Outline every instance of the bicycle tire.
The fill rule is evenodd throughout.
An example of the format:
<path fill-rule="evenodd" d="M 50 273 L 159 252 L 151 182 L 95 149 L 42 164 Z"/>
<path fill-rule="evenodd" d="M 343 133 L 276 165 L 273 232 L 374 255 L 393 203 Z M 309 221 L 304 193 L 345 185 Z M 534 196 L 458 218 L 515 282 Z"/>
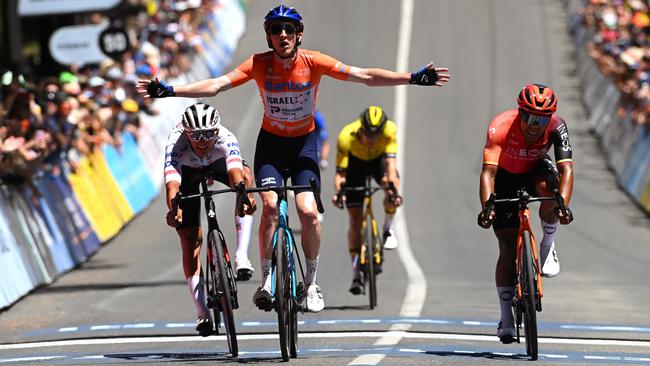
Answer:
<path fill-rule="evenodd" d="M 288 262 L 288 274 L 286 277 L 287 282 L 285 288 L 289 289 L 284 293 L 288 293 L 289 299 L 288 303 L 289 327 L 289 354 L 291 358 L 297 358 L 298 328 L 298 318 L 299 306 L 297 298 L 298 285 L 296 269 L 296 260 L 295 241 L 292 235 L 290 233 L 286 238 L 292 242 L 294 248 L 293 253 L 288 254 L 287 258 Z M 285 231 L 285 235 L 290 232 Z"/>
<path fill-rule="evenodd" d="M 218 324 L 221 322 L 220 307 L 218 303 L 217 282 L 218 284 L 217 273 L 212 259 L 213 257 L 213 251 L 211 243 L 212 241 L 212 237 L 210 233 L 208 236 L 208 244 L 206 252 L 206 264 L 205 281 L 206 287 L 207 307 L 212 310 L 214 326 L 213 328 L 214 334 L 219 335 L 219 328 Z"/>
<path fill-rule="evenodd" d="M 288 270 L 287 265 L 287 255 L 285 242 L 287 239 L 286 232 L 280 227 L 277 237 L 276 250 L 274 255 L 275 259 L 275 281 L 276 285 L 275 292 L 275 298 L 276 310 L 278 317 L 278 321 L 281 355 L 283 361 L 287 362 L 290 356 L 288 350 L 289 342 L 289 318 L 288 314 L 289 310 L 288 300 L 289 298 L 286 286 L 286 278 Z"/>
<path fill-rule="evenodd" d="M 238 357 L 238 345 L 233 310 L 233 302 L 231 297 L 232 293 L 230 282 L 228 278 L 228 263 L 223 248 L 225 244 L 224 240 L 217 230 L 212 230 L 211 235 L 212 239 L 209 244 L 213 247 L 213 253 L 217 259 L 218 272 L 217 279 L 217 289 L 220 297 L 218 297 L 226 333 L 229 350 L 233 357 Z M 219 237 L 220 242 L 218 245 L 214 237 Z"/>
<path fill-rule="evenodd" d="M 369 304 L 371 310 L 375 308 L 377 304 L 377 290 L 376 286 L 375 259 L 375 245 L 373 232 L 372 217 L 368 216 L 365 223 L 365 240 L 364 245 L 366 245 L 365 256 L 366 254 L 366 280 L 369 290 Z"/>
<path fill-rule="evenodd" d="M 527 354 L 534 360 L 538 360 L 538 340 L 536 314 L 537 295 L 536 276 L 532 250 L 532 242 L 529 234 L 526 230 L 523 234 L 524 256 L 522 264 L 522 295 L 524 298 L 524 322 Z"/>

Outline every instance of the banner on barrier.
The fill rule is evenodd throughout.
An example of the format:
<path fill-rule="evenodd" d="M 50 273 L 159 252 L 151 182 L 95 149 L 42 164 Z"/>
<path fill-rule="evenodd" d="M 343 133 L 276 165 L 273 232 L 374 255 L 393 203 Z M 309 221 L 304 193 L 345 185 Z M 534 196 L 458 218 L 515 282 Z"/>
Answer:
<path fill-rule="evenodd" d="M 34 286 L 24 262 L 21 257 L 16 240 L 10 229 L 4 214 L 5 209 L 3 209 L 4 203 L 0 197 L 0 294 L 3 296 L 0 299 L 0 309 L 9 305 L 30 291 Z"/>

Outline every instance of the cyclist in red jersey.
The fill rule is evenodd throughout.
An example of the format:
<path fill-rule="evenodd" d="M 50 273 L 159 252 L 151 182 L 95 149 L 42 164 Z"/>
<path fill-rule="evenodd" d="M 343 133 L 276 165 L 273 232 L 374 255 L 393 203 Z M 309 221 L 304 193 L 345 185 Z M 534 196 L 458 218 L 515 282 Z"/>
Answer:
<path fill-rule="evenodd" d="M 139 80 L 136 87 L 139 92 L 155 98 L 172 96 L 191 97 L 203 97 L 212 96 L 255 79 L 264 105 L 264 116 L 256 147 L 254 166 L 255 179 L 258 186 L 273 186 L 282 184 L 283 172 L 288 169 L 293 184 L 307 184 L 311 178 L 316 178 L 320 186 L 320 176 L 317 153 L 317 139 L 314 123 L 314 115 L 320 79 L 325 75 L 344 81 L 363 83 L 370 86 L 392 86 L 410 84 L 442 87 L 449 79 L 448 68 L 435 68 L 431 62 L 414 73 L 397 72 L 378 68 L 361 68 L 347 65 L 323 53 L 300 49 L 304 26 L 301 15 L 294 8 L 280 5 L 268 11 L 263 24 L 270 51 L 253 55 L 228 74 L 214 78 L 174 87 L 158 80 Z M 306 310 L 316 312 L 324 309 L 324 300 L 320 288 L 316 283 L 320 245 L 320 225 L 318 221 L 316 204 L 312 192 L 306 191 L 296 193 L 296 206 L 302 227 L 301 242 L 306 260 Z M 268 274 L 271 266 L 271 251 L 269 247 L 277 216 L 277 197 L 274 192 L 261 193 L 263 205 L 260 227 L 259 244 L 263 276 L 262 285 L 254 294 L 254 301 L 258 308 L 269 311 L 272 307 L 270 294 L 271 278 Z"/>
<path fill-rule="evenodd" d="M 496 116 L 489 125 L 483 156 L 483 166 L 480 178 L 480 197 L 483 208 L 492 193 L 496 193 L 497 198 L 514 198 L 518 189 L 523 187 L 530 195 L 553 196 L 553 189 L 558 189 L 568 208 L 573 188 L 572 152 L 566 123 L 556 112 L 557 98 L 552 88 L 539 84 L 528 84 L 522 89 L 517 98 L 519 108 L 505 111 Z M 504 344 L 514 342 L 515 332 L 514 319 L 511 308 L 516 277 L 516 245 L 519 223 L 517 204 L 504 204 L 496 206 L 487 216 L 481 213 L 478 218 L 478 224 L 484 228 L 492 226 L 498 239 L 500 251 L 495 273 L 496 286 L 500 302 L 501 317 L 496 334 Z M 554 237 L 559 223 L 568 224 L 573 216 L 563 216 L 554 201 L 543 201 L 540 205 L 539 213 L 543 230 L 543 237 L 540 245 L 542 273 L 545 277 L 553 277 L 559 273 L 559 262 L 555 249 Z M 552 145 L 554 150 L 555 164 L 547 154 Z"/>

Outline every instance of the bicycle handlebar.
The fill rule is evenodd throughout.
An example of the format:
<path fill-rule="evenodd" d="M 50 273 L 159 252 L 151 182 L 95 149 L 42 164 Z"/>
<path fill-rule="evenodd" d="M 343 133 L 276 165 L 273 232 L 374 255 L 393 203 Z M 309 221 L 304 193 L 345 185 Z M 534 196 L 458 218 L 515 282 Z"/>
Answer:
<path fill-rule="evenodd" d="M 238 192 L 240 193 L 240 199 L 238 203 L 238 211 L 240 214 L 243 213 L 243 203 L 248 200 L 246 196 L 247 193 L 258 192 L 267 192 L 271 191 L 276 192 L 279 196 L 281 192 L 285 192 L 290 190 L 294 190 L 292 191 L 307 189 L 311 191 L 314 195 L 317 205 L 317 209 L 319 213 L 323 213 L 324 209 L 320 195 L 320 188 L 317 183 L 315 178 L 311 178 L 309 185 L 281 186 L 273 186 L 254 188 L 246 188 L 242 187 Z M 241 198 L 244 196 L 245 200 Z"/>
<path fill-rule="evenodd" d="M 492 211 L 496 203 L 516 203 L 521 207 L 527 206 L 530 202 L 549 201 L 556 201 L 559 210 L 563 215 L 569 219 L 569 222 L 573 221 L 573 216 L 572 212 L 564 203 L 564 199 L 560 194 L 558 189 L 553 189 L 553 196 L 537 197 L 530 196 L 524 189 L 517 191 L 518 198 L 496 199 L 496 193 L 492 193 L 486 202 L 485 207 L 480 213 L 479 215 L 485 218 L 489 217 L 490 212 Z"/>
<path fill-rule="evenodd" d="M 346 192 L 351 191 L 361 191 L 365 192 L 368 191 L 370 195 L 371 195 L 378 191 L 383 190 L 389 190 L 392 194 L 393 200 L 397 199 L 398 196 L 396 187 L 392 181 L 388 183 L 388 187 L 381 186 L 379 187 L 375 186 L 371 187 L 361 186 L 349 186 L 343 185 L 340 190 L 336 194 L 337 198 L 336 203 L 340 210 L 344 208 L 343 201 L 343 196 Z"/>

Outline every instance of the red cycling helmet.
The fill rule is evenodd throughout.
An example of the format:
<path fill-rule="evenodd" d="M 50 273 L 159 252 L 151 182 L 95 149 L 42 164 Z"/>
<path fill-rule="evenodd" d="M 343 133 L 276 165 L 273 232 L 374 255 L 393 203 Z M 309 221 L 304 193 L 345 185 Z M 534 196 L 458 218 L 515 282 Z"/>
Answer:
<path fill-rule="evenodd" d="M 557 98 L 554 91 L 550 88 L 541 84 L 527 84 L 520 92 L 517 99 L 519 109 L 525 112 L 540 115 L 551 115 L 557 110 Z"/>

